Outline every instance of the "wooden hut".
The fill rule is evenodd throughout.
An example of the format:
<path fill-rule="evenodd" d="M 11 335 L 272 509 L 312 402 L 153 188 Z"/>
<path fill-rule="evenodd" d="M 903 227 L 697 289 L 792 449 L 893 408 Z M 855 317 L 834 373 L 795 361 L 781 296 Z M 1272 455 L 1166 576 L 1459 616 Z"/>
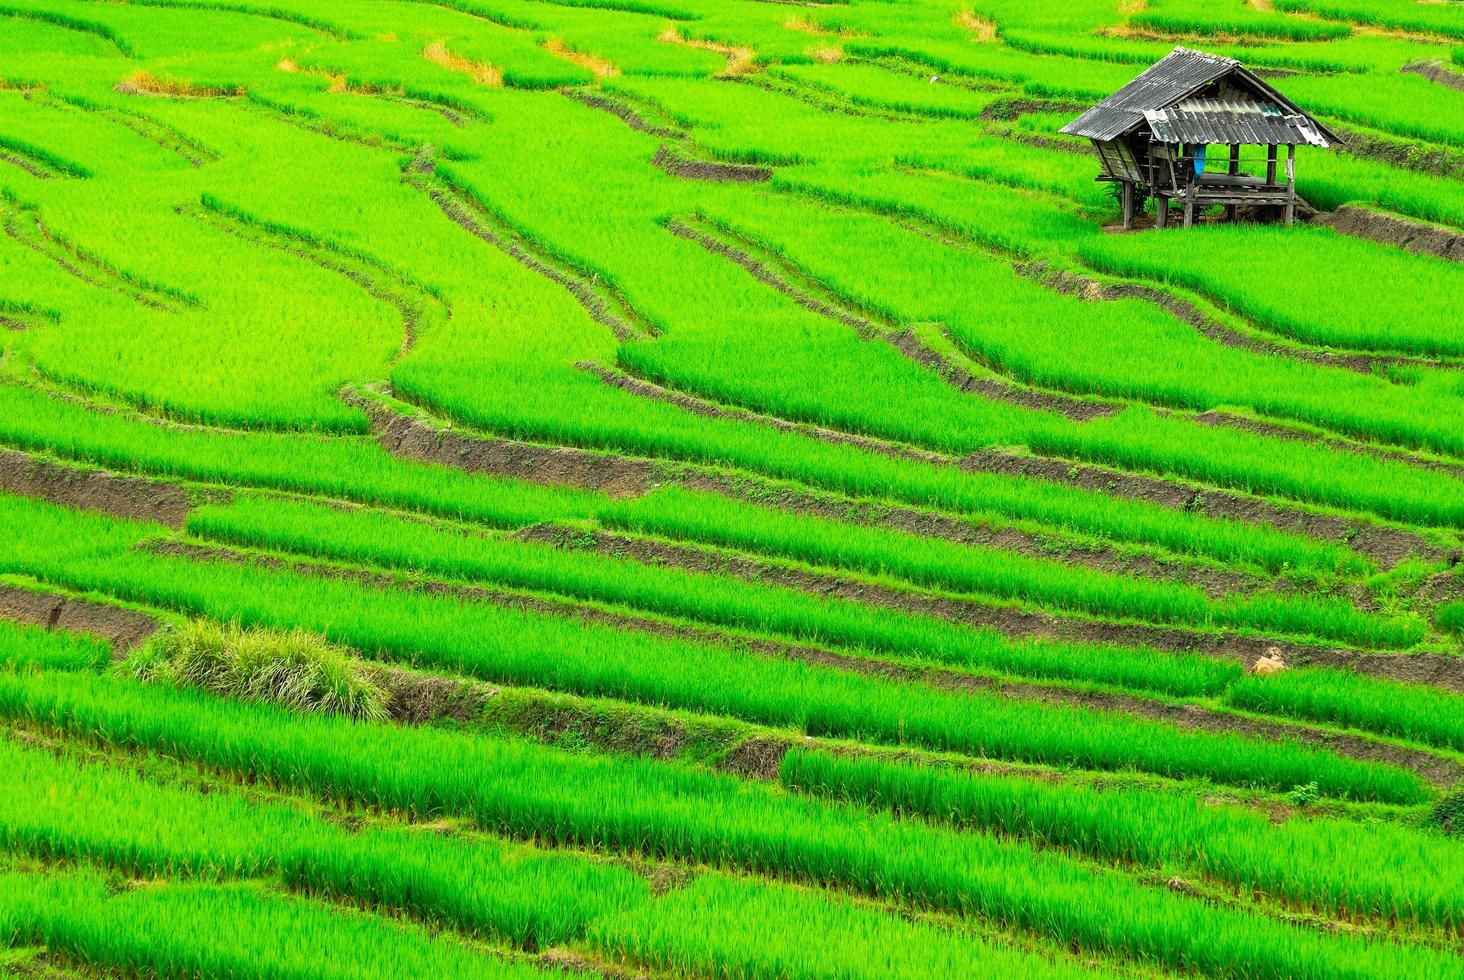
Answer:
<path fill-rule="evenodd" d="M 1293 220 L 1298 199 L 1295 190 L 1295 149 L 1300 143 L 1324 148 L 1341 141 L 1335 134 L 1234 59 L 1178 47 L 1122 88 L 1062 128 L 1061 132 L 1090 138 L 1103 167 L 1099 179 L 1120 184 L 1125 228 L 1131 228 L 1145 198 L 1157 200 L 1156 226 L 1166 226 L 1171 202 L 1182 205 L 1186 228 L 1206 206 L 1223 205 L 1233 221 L 1240 205 L 1275 209 L 1288 225 Z M 1266 149 L 1264 177 L 1241 170 L 1241 146 Z M 1280 172 L 1278 157 L 1280 147 L 1286 147 L 1284 172 Z M 1216 145 L 1228 147 L 1228 157 L 1208 150 Z"/>

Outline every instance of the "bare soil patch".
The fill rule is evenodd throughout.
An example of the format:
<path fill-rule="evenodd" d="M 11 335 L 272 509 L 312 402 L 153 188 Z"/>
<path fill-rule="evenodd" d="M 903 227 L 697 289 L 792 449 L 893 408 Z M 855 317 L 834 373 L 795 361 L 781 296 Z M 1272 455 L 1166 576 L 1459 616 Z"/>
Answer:
<path fill-rule="evenodd" d="M 499 692 L 497 688 L 480 682 L 419 672 L 373 662 L 365 662 L 363 666 L 370 680 L 389 694 L 387 709 L 392 719 L 402 723 L 418 725 L 447 720 L 469 723 L 480 720 L 488 704 Z"/>
<path fill-rule="evenodd" d="M 947 464 L 954 462 L 953 458 L 913 447 L 864 436 L 828 429 L 811 424 L 794 422 L 740 408 L 727 408 L 704 399 L 630 376 L 587 360 L 575 366 L 599 376 L 605 383 L 645 398 L 665 402 L 702 416 L 760 424 L 782 431 L 795 433 L 827 442 L 847 445 L 893 457 L 928 463 Z"/>
<path fill-rule="evenodd" d="M 1352 521 L 1342 517 L 1309 511 L 1225 490 L 1193 487 L 1166 479 L 1048 457 L 1021 454 L 998 449 L 986 449 L 962 459 L 961 465 L 967 469 L 1048 480 L 1212 517 L 1259 523 L 1326 541 L 1340 542 L 1389 569 L 1409 556 L 1418 556 L 1430 561 L 1448 561 L 1452 555 L 1414 532 Z"/>
<path fill-rule="evenodd" d="M 632 129 L 665 139 L 687 139 L 687 134 L 679 130 L 669 128 L 652 123 L 630 106 L 622 102 L 599 93 L 581 90 L 567 90 L 566 95 L 587 106 L 607 112 L 615 116 Z"/>
<path fill-rule="evenodd" d="M 1454 89 L 1458 91 L 1464 92 L 1464 72 L 1457 71 L 1442 63 L 1436 61 L 1420 60 L 1404 64 L 1399 70 L 1404 73 L 1416 74 L 1429 80 Z"/>
<path fill-rule="evenodd" d="M 774 170 L 766 166 L 694 159 L 678 154 L 663 146 L 659 149 L 651 161 L 653 165 L 672 176 L 685 179 L 720 182 L 750 183 L 765 182 L 771 179 Z"/>
<path fill-rule="evenodd" d="M 1398 247 L 1415 253 L 1431 255 L 1452 261 L 1464 262 L 1464 233 L 1412 221 L 1396 216 L 1345 205 L 1331 213 L 1320 215 L 1313 219 L 1313 223 L 1321 224 L 1347 235 Z"/>
<path fill-rule="evenodd" d="M 1220 410 L 1210 410 L 1188 417 L 1198 424 L 1233 428 L 1272 438 L 1326 445 L 1340 451 L 1408 465 L 1457 477 L 1464 475 L 1464 463 L 1425 458 L 1401 449 L 1385 448 L 1338 437 L 1325 436 L 1279 424 L 1241 416 Z"/>
<path fill-rule="evenodd" d="M 62 506 L 99 512 L 123 518 L 163 524 L 176 529 L 182 527 L 193 504 L 184 490 L 176 485 L 101 471 L 77 469 L 12 450 L 0 449 L 0 491 L 37 498 Z"/>
<path fill-rule="evenodd" d="M 104 639 L 113 647 L 114 655 L 119 657 L 145 641 L 160 628 L 160 623 L 151 616 L 133 610 L 50 593 L 36 592 L 0 582 L 0 618 L 47 629 L 80 633 Z"/>
<path fill-rule="evenodd" d="M 857 579 L 831 571 L 813 571 L 764 563 L 752 558 L 689 545 L 601 532 L 570 531 L 551 525 L 539 525 L 519 532 L 520 539 L 627 558 L 647 565 L 677 567 L 693 571 L 732 576 L 746 581 L 794 589 L 822 598 L 850 601 L 943 619 L 969 627 L 991 629 L 1011 638 L 1136 647 L 1230 659 L 1250 667 L 1275 648 L 1289 664 L 1314 663 L 1354 669 L 1381 676 L 1415 673 L 1419 682 L 1445 686 L 1464 681 L 1464 659 L 1434 654 L 1367 654 L 1262 637 L 1170 626 L 1115 622 L 1020 609 L 993 598 L 990 603 L 945 597 Z M 869 673 L 868 659 L 822 654 L 816 658 L 819 663 Z M 924 673 L 882 663 L 878 671 L 889 676 L 928 676 Z"/>
<path fill-rule="evenodd" d="M 348 398 L 366 414 L 379 443 L 392 455 L 407 459 L 546 484 L 575 486 L 621 496 L 636 496 L 649 490 L 658 480 L 656 467 L 648 462 L 570 448 L 544 446 L 485 436 L 468 436 L 450 429 L 435 428 L 415 418 L 395 412 L 368 397 Z"/>
<path fill-rule="evenodd" d="M 1138 715 L 1189 729 L 1246 736 L 1270 742 L 1294 741 L 1328 750 L 1345 757 L 1398 766 L 1416 773 L 1436 786 L 1449 787 L 1464 774 L 1464 767 L 1453 760 L 1425 751 L 1406 748 L 1382 741 L 1279 721 L 1242 716 L 1208 709 L 1194 704 L 1174 704 L 1121 694 L 1008 684 L 1003 687 L 1003 693 L 1022 700 L 1035 700 Z"/>
<path fill-rule="evenodd" d="M 1347 369 L 1358 373 L 1375 374 L 1377 368 L 1391 365 L 1428 364 L 1432 362 L 1417 358 L 1359 353 L 1338 353 L 1284 345 L 1247 334 L 1210 317 L 1193 304 L 1160 288 L 1137 283 L 1105 284 L 1078 273 L 1054 270 L 1044 261 L 1013 264 L 1017 273 L 1040 282 L 1052 289 L 1092 301 L 1109 301 L 1136 299 L 1154 303 L 1207 338 L 1224 345 L 1257 353 Z"/>

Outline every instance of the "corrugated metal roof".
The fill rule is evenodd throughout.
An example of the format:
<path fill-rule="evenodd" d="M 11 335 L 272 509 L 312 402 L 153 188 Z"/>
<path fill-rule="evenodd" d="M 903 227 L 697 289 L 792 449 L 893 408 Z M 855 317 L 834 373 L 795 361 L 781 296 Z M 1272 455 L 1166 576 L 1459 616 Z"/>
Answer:
<path fill-rule="evenodd" d="M 1307 144 L 1324 148 L 1330 145 L 1313 120 L 1303 114 L 1290 113 L 1275 103 L 1248 100 L 1184 99 L 1170 107 L 1146 111 L 1143 115 L 1157 140 L 1167 143 L 1201 143 L 1267 145 Z"/>
<path fill-rule="evenodd" d="M 1281 141 L 1326 146 L 1343 142 L 1338 136 L 1273 87 L 1233 59 L 1179 47 L 1109 97 L 1062 128 L 1062 133 L 1088 137 L 1095 140 L 1112 140 L 1145 122 L 1146 113 L 1168 109 L 1193 96 L 1210 83 L 1229 76 L 1227 83 L 1253 95 L 1259 101 L 1279 107 L 1286 117 L 1298 117 L 1303 123 L 1292 123 L 1300 130 L 1304 122 L 1306 133 L 1296 132 L 1298 139 Z M 1255 143 L 1259 141 L 1241 138 L 1242 143 Z M 1264 128 L 1262 134 L 1271 134 L 1272 128 Z"/>
<path fill-rule="evenodd" d="M 1128 131 L 1143 120 L 1145 111 L 1164 108 L 1191 94 L 1206 84 L 1227 74 L 1240 65 L 1233 59 L 1179 47 L 1113 94 L 1062 128 L 1061 132 L 1101 140 L 1112 139 Z"/>

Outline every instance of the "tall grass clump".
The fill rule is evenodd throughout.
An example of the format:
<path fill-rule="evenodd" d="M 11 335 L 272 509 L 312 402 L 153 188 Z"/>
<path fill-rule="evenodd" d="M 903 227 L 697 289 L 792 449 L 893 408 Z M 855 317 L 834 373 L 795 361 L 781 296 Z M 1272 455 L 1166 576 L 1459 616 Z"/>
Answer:
<path fill-rule="evenodd" d="M 212 693 L 249 701 L 275 703 L 292 710 L 367 719 L 385 719 L 388 695 L 368 679 L 348 652 L 303 629 L 282 630 L 195 619 L 181 627 L 162 630 L 148 646 L 128 663 L 133 674 L 140 679 L 202 689 Z"/>

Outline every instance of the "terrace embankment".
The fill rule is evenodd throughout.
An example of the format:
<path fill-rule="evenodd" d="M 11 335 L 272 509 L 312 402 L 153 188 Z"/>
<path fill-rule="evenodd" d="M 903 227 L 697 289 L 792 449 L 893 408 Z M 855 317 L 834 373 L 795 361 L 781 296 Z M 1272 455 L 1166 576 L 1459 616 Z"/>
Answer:
<path fill-rule="evenodd" d="M 774 506 L 789 512 L 895 530 L 912 535 L 1010 551 L 1036 558 L 1051 558 L 1105 572 L 1179 583 L 1199 588 L 1212 598 L 1271 589 L 1290 592 L 1290 583 L 1282 579 L 1273 580 L 1239 571 L 1200 564 L 1140 551 L 1132 551 L 1025 530 L 937 512 L 851 499 L 817 491 L 770 484 L 754 484 L 713 473 L 696 473 L 682 479 L 683 486 Z"/>
<path fill-rule="evenodd" d="M 368 397 L 347 394 L 346 400 L 366 413 L 374 434 L 384 449 L 397 457 L 458 468 L 464 471 L 511 477 L 539 483 L 577 486 L 617 495 L 639 495 L 658 482 L 657 467 L 648 462 L 571 448 L 545 446 L 483 436 L 468 436 L 395 411 Z"/>
<path fill-rule="evenodd" d="M 772 178 L 773 170 L 766 166 L 697 159 L 682 155 L 662 146 L 650 162 L 659 169 L 671 176 L 685 179 L 718 182 L 751 183 L 766 182 Z"/>
<path fill-rule="evenodd" d="M 1312 221 L 1347 235 L 1398 247 L 1416 253 L 1431 255 L 1457 262 L 1464 262 L 1464 233 L 1441 227 L 1424 224 L 1400 217 L 1363 208 L 1344 205 L 1331 213 L 1319 215 Z"/>
<path fill-rule="evenodd" d="M 1425 60 L 1419 60 L 1404 64 L 1399 70 L 1405 73 L 1415 74 L 1442 85 L 1464 92 L 1464 72 L 1457 71 L 1440 62 Z"/>
<path fill-rule="evenodd" d="M 1208 516 L 1263 524 L 1326 541 L 1345 541 L 1352 549 L 1389 568 L 1412 556 L 1431 561 L 1449 561 L 1454 555 L 1412 531 L 1353 520 L 1230 491 L 1062 459 L 1020 453 L 999 449 L 984 449 L 961 460 L 962 467 L 972 470 L 1047 480 Z"/>
<path fill-rule="evenodd" d="M 953 463 L 954 459 L 934 452 L 894 442 L 793 421 L 740 408 L 732 408 L 623 373 L 586 360 L 575 366 L 595 374 L 605 383 L 644 398 L 667 403 L 705 417 L 731 420 L 762 425 L 782 431 L 795 433 L 825 442 L 847 445 L 870 452 L 923 463 L 946 464 Z"/>
<path fill-rule="evenodd" d="M 42 499 L 63 506 L 100 512 L 122 518 L 152 522 L 176 528 L 182 527 L 193 504 L 187 493 L 177 485 L 90 469 L 80 469 L 28 455 L 19 451 L 0 449 L 0 491 Z"/>
<path fill-rule="evenodd" d="M 423 151 L 404 170 L 404 179 L 433 200 L 448 219 L 483 242 L 498 249 L 522 265 L 567 291 L 592 319 L 607 327 L 620 342 L 655 336 L 659 330 L 634 309 L 619 290 L 596 271 L 582 269 L 566 258 L 551 253 L 522 234 L 463 190 L 435 175 L 435 164 Z"/>
<path fill-rule="evenodd" d="M 575 89 L 566 91 L 566 95 L 587 106 L 607 112 L 615 116 L 632 129 L 657 137 L 667 139 L 686 139 L 688 134 L 680 130 L 674 129 L 651 122 L 635 108 L 619 98 L 613 98 L 601 93 Z"/>
<path fill-rule="evenodd" d="M 985 691 L 1020 700 L 1035 700 L 1155 718 L 1183 728 L 1225 731 L 1272 739 L 1283 738 L 1319 745 L 1345 756 L 1403 766 L 1443 786 L 1460 776 L 1459 767 L 1446 758 L 1380 741 L 1297 724 L 1249 717 L 1189 704 L 1170 703 L 1133 696 L 995 679 L 950 669 L 907 666 L 815 648 L 738 637 L 735 645 L 759 655 L 794 659 L 825 667 L 951 690 Z M 499 710 L 494 702 L 502 689 L 487 683 L 413 671 L 390 663 L 370 666 L 371 679 L 393 695 L 389 709 L 396 720 L 417 725 L 444 720 L 463 722 L 494 721 L 544 740 L 573 733 L 603 746 L 665 758 L 679 753 L 689 740 L 684 725 L 674 720 L 626 727 L 621 723 L 607 725 L 602 711 L 594 724 L 587 725 L 587 712 L 577 701 L 546 712 L 542 703 Z M 482 587 L 400 577 L 364 569 L 322 565 L 181 542 L 151 542 L 141 545 L 150 552 L 195 560 L 249 563 L 303 574 L 345 579 L 371 588 L 408 590 L 505 605 L 607 625 L 706 642 L 728 642 L 730 638 L 714 631 L 505 593 Z M 768 744 L 745 760 L 734 751 L 727 761 L 735 769 L 780 758 L 787 747 Z M 573 691 L 546 696 L 573 698 Z"/>
<path fill-rule="evenodd" d="M 713 232 L 683 221 L 670 221 L 667 230 L 737 264 L 758 281 L 787 296 L 803 308 L 855 330 L 864 339 L 881 338 L 906 357 L 930 369 L 960 391 L 1037 410 L 1053 411 L 1079 422 L 1112 414 L 1120 406 L 1032 388 L 1002 378 L 978 377 L 925 344 L 913 330 L 891 322 L 841 296 L 807 272 L 784 260 L 776 259 L 750 239 L 718 227 Z"/>
<path fill-rule="evenodd" d="M 47 629 L 75 632 L 98 637 L 108 642 L 119 656 L 141 644 L 160 628 L 160 623 L 152 617 L 140 612 L 115 606 L 62 595 L 25 589 L 0 582 L 0 618 Z"/>
<path fill-rule="evenodd" d="M 518 532 L 521 539 L 571 549 L 591 550 L 656 566 L 670 566 L 730 576 L 757 583 L 790 588 L 824 598 L 855 602 L 940 618 L 966 626 L 990 629 L 1012 638 L 1137 647 L 1231 659 L 1252 668 L 1260 658 L 1279 654 L 1288 664 L 1342 667 L 1371 675 L 1464 690 L 1464 658 L 1428 653 L 1371 654 L 1260 636 L 1063 616 L 1001 604 L 994 598 L 990 604 L 904 589 L 840 574 L 765 563 L 745 556 L 693 546 L 602 532 L 540 525 Z"/>
<path fill-rule="evenodd" d="M 1427 359 L 1402 356 L 1332 352 L 1272 342 L 1239 330 L 1208 315 L 1193 303 L 1159 287 L 1132 282 L 1105 283 L 1074 271 L 1053 269 L 1046 261 L 1017 262 L 1012 266 L 1017 273 L 1058 291 L 1093 301 L 1142 300 L 1157 305 L 1207 338 L 1223 345 L 1269 356 L 1284 357 L 1324 366 L 1336 367 L 1364 374 L 1375 374 L 1378 369 L 1396 365 L 1432 365 Z"/>
<path fill-rule="evenodd" d="M 1464 463 L 1428 458 L 1401 450 L 1370 445 L 1308 431 L 1281 424 L 1234 414 L 1223 410 L 1208 410 L 1188 417 L 1198 424 L 1232 428 L 1271 438 L 1325 445 L 1342 452 L 1363 455 L 1390 462 L 1398 462 L 1435 472 L 1445 473 L 1455 477 L 1464 476 Z"/>

